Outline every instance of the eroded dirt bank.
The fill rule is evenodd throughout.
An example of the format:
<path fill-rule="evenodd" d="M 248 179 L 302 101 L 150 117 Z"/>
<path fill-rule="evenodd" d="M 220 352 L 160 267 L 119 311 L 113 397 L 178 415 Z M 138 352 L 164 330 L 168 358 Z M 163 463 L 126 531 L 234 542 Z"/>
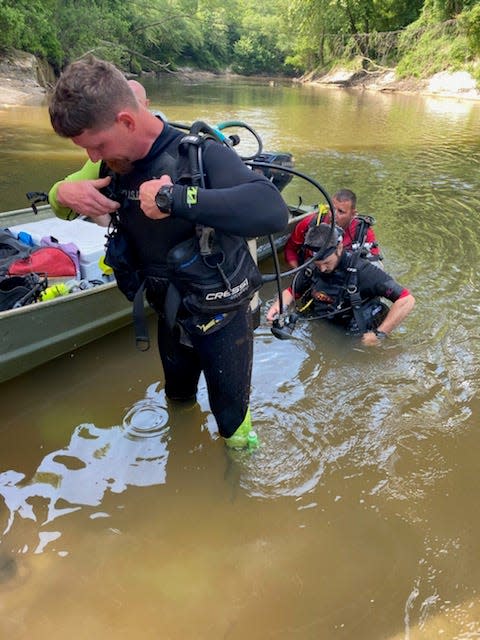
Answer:
<path fill-rule="evenodd" d="M 389 92 L 417 93 L 469 100 L 480 100 L 480 93 L 472 76 L 465 71 L 437 73 L 428 80 L 404 79 L 397 79 L 393 70 L 370 72 L 338 69 L 324 76 L 307 75 L 301 81 L 315 84 L 376 91 Z M 56 81 L 52 70 L 32 55 L 24 52 L 17 51 L 0 59 L 0 108 L 26 104 L 40 104 L 45 100 L 49 89 Z M 193 72 L 189 70 L 189 75 L 197 73 L 200 78 L 206 75 L 202 72 Z"/>
<path fill-rule="evenodd" d="M 305 81 L 316 84 L 371 90 L 386 92 L 419 93 L 426 95 L 432 95 L 469 100 L 480 100 L 480 92 L 477 88 L 475 80 L 467 71 L 447 72 L 438 73 L 425 80 L 421 80 L 413 78 L 407 79 L 398 79 L 393 70 L 381 70 L 376 72 L 358 71 L 350 71 L 342 69 L 338 69 L 326 75 L 317 77 L 312 74 L 304 78 Z"/>

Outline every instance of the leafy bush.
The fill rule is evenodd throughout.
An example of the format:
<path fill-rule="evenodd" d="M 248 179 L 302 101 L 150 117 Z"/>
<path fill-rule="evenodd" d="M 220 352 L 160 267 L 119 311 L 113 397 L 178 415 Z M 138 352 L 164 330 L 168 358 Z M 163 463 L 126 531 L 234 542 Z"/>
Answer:
<path fill-rule="evenodd" d="M 25 31 L 25 15 L 17 9 L 6 5 L 4 1 L 0 0 L 0 50 L 5 51 L 11 48 L 19 48 L 22 33 Z"/>
<path fill-rule="evenodd" d="M 407 28 L 400 38 L 399 43 L 399 50 L 401 57 L 397 67 L 397 76 L 402 77 L 409 77 L 425 78 L 445 70 L 456 70 L 465 65 L 471 58 L 466 37 L 459 32 L 457 23 L 453 20 L 446 23 L 414 23 Z"/>
<path fill-rule="evenodd" d="M 480 4 L 476 4 L 472 9 L 464 11 L 459 17 L 459 22 L 466 35 L 468 45 L 473 55 L 480 55 Z"/>
<path fill-rule="evenodd" d="M 57 37 L 54 16 L 55 0 L 14 0 L 0 0 L 0 49 L 5 50 L 13 48 L 29 52 L 47 60 L 55 67 L 60 66 L 63 56 L 61 47 Z"/>
<path fill-rule="evenodd" d="M 85 0 L 81 3 L 74 0 L 65 0 L 59 4 L 56 19 L 59 40 L 66 57 L 65 62 L 67 63 L 83 55 L 87 52 L 91 52 L 98 57 L 106 59 L 122 67 L 129 56 L 124 47 L 128 46 L 131 23 L 129 23 L 127 9 L 115 0 L 100 2 L 93 0 Z"/>

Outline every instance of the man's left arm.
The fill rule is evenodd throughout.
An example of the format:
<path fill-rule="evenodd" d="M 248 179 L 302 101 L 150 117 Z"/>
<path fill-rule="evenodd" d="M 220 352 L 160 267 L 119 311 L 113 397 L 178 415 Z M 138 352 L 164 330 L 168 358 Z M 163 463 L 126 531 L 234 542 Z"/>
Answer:
<path fill-rule="evenodd" d="M 250 237 L 278 232 L 286 227 L 289 213 L 288 208 L 276 187 L 262 175 L 251 170 L 234 151 L 216 143 L 206 144 L 203 156 L 207 184 L 209 188 L 198 188 L 194 186 L 173 185 L 171 194 L 172 198 L 171 216 L 180 218 L 215 228 L 234 235 Z M 152 202 L 160 181 L 154 180 L 145 183 L 141 186 L 140 193 L 142 209 L 148 217 L 157 218 L 164 217 L 157 214 L 158 210 Z"/>
<path fill-rule="evenodd" d="M 380 344 L 381 340 L 390 334 L 395 328 L 399 326 L 410 313 L 414 307 L 415 303 L 414 297 L 409 290 L 403 287 L 399 284 L 387 273 L 367 263 L 363 270 L 363 276 L 369 278 L 374 295 L 384 297 L 393 303 L 384 319 L 375 331 L 366 332 L 362 337 L 363 344 L 370 346 L 374 346 Z"/>
<path fill-rule="evenodd" d="M 375 346 L 379 344 L 383 338 L 387 336 L 397 327 L 398 327 L 414 308 L 415 302 L 414 296 L 405 289 L 404 294 L 393 303 L 382 323 L 377 328 L 375 333 L 371 331 L 363 334 L 362 339 L 363 344 L 370 346 Z"/>
<path fill-rule="evenodd" d="M 388 335 L 390 333 L 403 322 L 403 321 L 410 313 L 413 309 L 415 304 L 415 297 L 406 289 L 404 289 L 400 297 L 391 306 L 387 315 L 382 323 L 378 326 L 377 331 L 382 332 Z"/>

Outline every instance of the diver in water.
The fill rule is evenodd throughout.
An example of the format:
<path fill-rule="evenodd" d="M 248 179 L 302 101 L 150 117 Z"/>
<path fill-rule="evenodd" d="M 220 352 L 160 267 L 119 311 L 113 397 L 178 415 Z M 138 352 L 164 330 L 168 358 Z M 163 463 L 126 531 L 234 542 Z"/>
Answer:
<path fill-rule="evenodd" d="M 408 315 L 413 309 L 415 302 L 413 295 L 405 288 L 394 280 L 389 274 L 373 265 L 356 252 L 344 251 L 341 228 L 322 223 L 309 229 L 305 237 L 305 246 L 316 258 L 297 273 L 291 286 L 282 292 L 282 305 L 285 309 L 295 301 L 298 313 L 310 313 L 314 318 L 325 319 L 346 328 L 348 333 L 361 335 L 363 345 L 372 346 L 379 345 Z M 279 322 L 280 305 L 278 298 L 268 310 L 266 318 L 269 323 Z M 381 298 L 391 301 L 392 305 L 388 308 Z"/>
<path fill-rule="evenodd" d="M 360 216 L 356 208 L 357 198 L 355 193 L 348 189 L 341 189 L 333 195 L 332 199 L 335 215 L 335 222 L 343 231 L 343 245 L 345 250 L 352 250 L 361 249 L 362 255 L 377 266 L 383 268 L 382 261 L 383 260 L 373 228 L 374 220 L 371 216 Z M 311 227 L 324 222 L 331 223 L 331 214 L 327 207 L 323 213 L 321 206 L 319 210 L 307 216 L 298 223 L 287 240 L 284 251 L 285 259 L 289 267 L 295 268 L 304 263 L 313 253 L 305 247 L 305 235 Z"/>

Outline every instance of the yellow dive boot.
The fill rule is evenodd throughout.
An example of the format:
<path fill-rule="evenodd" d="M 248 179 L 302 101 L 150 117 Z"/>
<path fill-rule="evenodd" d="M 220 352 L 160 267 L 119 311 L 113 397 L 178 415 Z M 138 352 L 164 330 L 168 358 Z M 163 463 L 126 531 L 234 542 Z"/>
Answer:
<path fill-rule="evenodd" d="M 256 448 L 258 445 L 258 437 L 256 433 L 252 428 L 250 408 L 248 409 L 243 421 L 230 438 L 224 438 L 226 446 L 229 448 L 235 449 Z"/>

